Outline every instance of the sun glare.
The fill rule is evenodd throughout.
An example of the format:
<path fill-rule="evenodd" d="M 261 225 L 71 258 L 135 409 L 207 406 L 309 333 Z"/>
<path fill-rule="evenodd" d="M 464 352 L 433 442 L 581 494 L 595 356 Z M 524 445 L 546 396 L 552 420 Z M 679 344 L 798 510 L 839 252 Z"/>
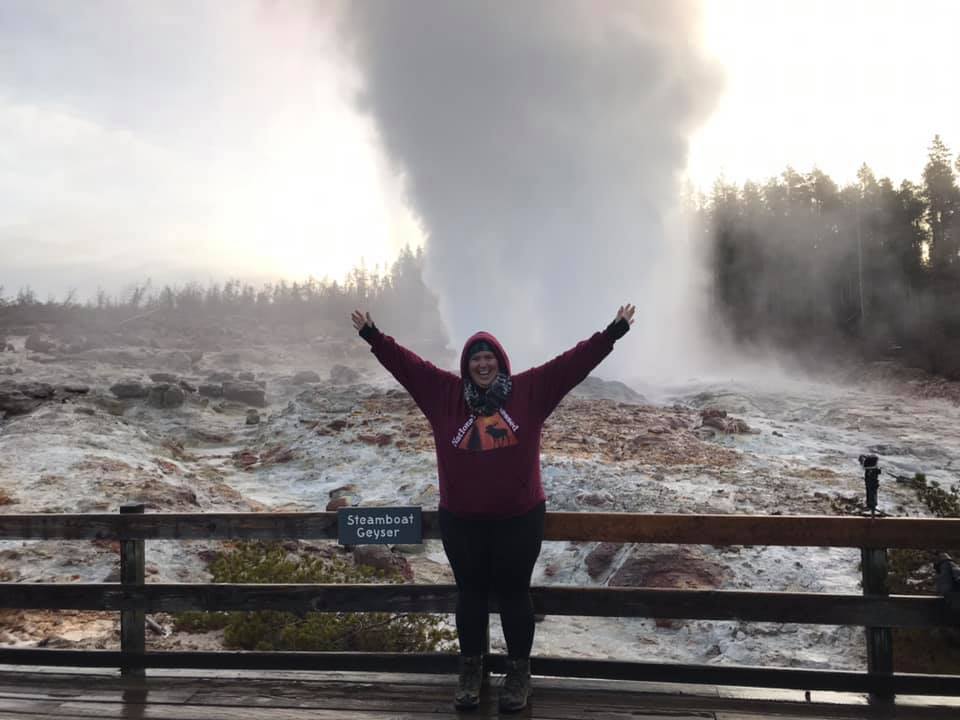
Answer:
<path fill-rule="evenodd" d="M 727 87 L 712 117 L 692 140 L 688 173 L 694 184 L 707 191 L 720 174 L 733 181 L 762 180 L 782 172 L 788 164 L 805 171 L 817 165 L 840 182 L 853 181 L 857 168 L 865 161 L 881 176 L 888 175 L 895 179 L 918 179 L 926 149 L 935 133 L 955 133 L 960 113 L 960 95 L 946 89 L 955 85 L 953 75 L 960 64 L 960 52 L 953 36 L 960 25 L 960 3 L 950 0 L 906 1 L 896 0 L 707 0 L 704 4 L 704 35 L 708 51 L 724 66 Z M 914 98 L 923 97 L 923 112 L 918 112 Z"/>

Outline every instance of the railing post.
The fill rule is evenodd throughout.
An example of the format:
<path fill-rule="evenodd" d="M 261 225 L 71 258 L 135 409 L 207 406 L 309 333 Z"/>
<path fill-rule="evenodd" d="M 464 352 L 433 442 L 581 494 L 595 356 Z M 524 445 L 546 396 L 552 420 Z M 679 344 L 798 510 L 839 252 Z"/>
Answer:
<path fill-rule="evenodd" d="M 488 613 L 486 629 L 484 633 L 482 649 L 482 680 L 481 685 L 488 688 L 490 684 L 490 669 L 489 665 L 490 647 L 490 632 L 489 615 Z"/>
<path fill-rule="evenodd" d="M 893 653 L 891 628 L 866 627 L 867 659 L 867 670 L 872 675 L 891 675 L 893 671 Z M 888 595 L 887 580 L 888 568 L 886 548 L 861 548 L 862 582 L 864 595 Z M 891 700 L 895 694 L 891 691 L 870 692 L 871 700 Z"/>
<path fill-rule="evenodd" d="M 143 677 L 145 673 L 142 657 L 145 652 L 145 610 L 128 608 L 121 610 L 120 636 L 121 642 L 121 652 L 125 655 L 121 669 L 122 676 Z M 145 540 L 122 538 L 120 543 L 121 565 L 121 583 L 124 589 L 143 586 L 145 582 Z M 143 503 L 121 505 L 120 514 L 143 514 L 145 507 Z"/>

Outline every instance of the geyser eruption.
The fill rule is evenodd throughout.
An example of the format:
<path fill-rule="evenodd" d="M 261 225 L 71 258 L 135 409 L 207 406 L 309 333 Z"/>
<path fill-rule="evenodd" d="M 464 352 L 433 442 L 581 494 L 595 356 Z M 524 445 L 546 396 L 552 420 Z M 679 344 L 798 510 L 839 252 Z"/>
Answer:
<path fill-rule="evenodd" d="M 659 3 L 527 0 L 521 3 L 421 1 L 397 3 L 383 2 L 349 3 L 345 33 L 362 77 L 361 105 L 375 118 L 387 153 L 405 180 L 408 199 L 422 221 L 426 235 L 427 280 L 439 296 L 453 344 L 480 328 L 497 333 L 515 357 L 517 368 L 541 362 L 611 319 L 618 305 L 629 300 L 640 306 L 632 348 L 669 365 L 688 352 L 677 340 L 681 304 L 691 269 L 689 258 L 679 257 L 667 226 L 678 196 L 678 174 L 685 166 L 688 135 L 704 120 L 718 95 L 718 76 L 697 49 L 697 12 L 693 2 Z"/>

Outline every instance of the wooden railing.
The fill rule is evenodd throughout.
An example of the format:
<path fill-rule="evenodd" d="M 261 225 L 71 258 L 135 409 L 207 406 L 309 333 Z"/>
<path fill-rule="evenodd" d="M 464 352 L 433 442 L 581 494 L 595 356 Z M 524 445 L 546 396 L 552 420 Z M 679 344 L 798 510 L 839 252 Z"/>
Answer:
<path fill-rule="evenodd" d="M 785 516 L 687 515 L 548 512 L 544 539 L 551 541 L 595 541 L 713 545 L 850 547 L 861 549 L 864 595 L 854 594 L 552 586 L 533 587 L 531 592 L 537 612 L 551 615 L 728 620 L 865 626 L 868 668 L 863 672 L 534 657 L 532 671 L 541 675 L 703 683 L 816 690 L 848 690 L 888 697 L 896 693 L 960 695 L 960 676 L 894 673 L 890 628 L 960 625 L 960 593 L 938 596 L 890 596 L 885 588 L 887 548 L 960 548 L 960 519 Z M 456 658 L 442 653 L 245 652 L 145 652 L 144 614 L 157 612 L 282 610 L 296 613 L 358 611 L 453 613 L 457 589 L 450 585 L 304 585 L 170 584 L 144 582 L 144 541 L 164 539 L 336 539 L 337 513 L 278 513 L 142 514 L 142 506 L 125 506 L 120 514 L 0 515 L 0 539 L 53 540 L 118 540 L 121 545 L 121 583 L 0 583 L 0 608 L 105 610 L 121 612 L 121 651 L 0 648 L 0 663 L 116 667 L 133 676 L 151 667 L 455 672 Z M 424 538 L 439 538 L 436 512 L 423 512 Z M 489 668 L 503 670 L 503 656 L 490 656 Z"/>

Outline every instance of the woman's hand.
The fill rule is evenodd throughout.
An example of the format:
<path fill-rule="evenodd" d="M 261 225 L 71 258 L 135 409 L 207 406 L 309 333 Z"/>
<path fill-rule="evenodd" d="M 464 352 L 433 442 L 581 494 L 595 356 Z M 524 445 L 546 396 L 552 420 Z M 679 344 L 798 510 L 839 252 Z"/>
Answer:
<path fill-rule="evenodd" d="M 359 310 L 354 310 L 351 317 L 354 327 L 358 332 L 365 326 L 373 327 L 374 323 L 369 312 L 363 313 Z"/>
<path fill-rule="evenodd" d="M 616 323 L 622 319 L 626 320 L 629 325 L 634 323 L 633 317 L 636 309 L 635 305 L 627 304 L 620 307 L 613 322 Z"/>

